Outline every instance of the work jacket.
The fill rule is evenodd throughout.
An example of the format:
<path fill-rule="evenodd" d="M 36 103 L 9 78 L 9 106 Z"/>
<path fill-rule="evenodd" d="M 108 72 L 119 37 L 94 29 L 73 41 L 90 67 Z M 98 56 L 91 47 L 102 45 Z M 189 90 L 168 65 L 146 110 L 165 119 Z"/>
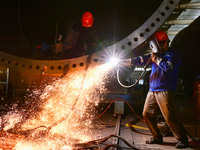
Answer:
<path fill-rule="evenodd" d="M 151 62 L 151 72 L 149 80 L 149 91 L 166 91 L 170 90 L 171 91 L 175 91 L 176 89 L 178 78 L 178 71 L 180 64 L 181 60 L 179 55 L 177 51 L 169 49 L 168 51 L 164 53 L 156 59 L 156 62 Z M 148 55 L 136 57 L 131 60 L 131 63 L 134 65 L 145 65 L 150 57 L 151 57 L 151 54 Z"/>

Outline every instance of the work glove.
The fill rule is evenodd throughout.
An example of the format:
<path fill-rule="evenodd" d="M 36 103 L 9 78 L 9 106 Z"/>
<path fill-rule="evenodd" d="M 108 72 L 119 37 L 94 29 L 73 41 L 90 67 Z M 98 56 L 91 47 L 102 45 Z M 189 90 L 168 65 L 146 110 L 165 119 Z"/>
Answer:
<path fill-rule="evenodd" d="M 153 62 L 157 62 L 155 61 L 159 58 L 159 54 L 155 53 L 152 52 L 151 57 L 151 61 Z"/>
<path fill-rule="evenodd" d="M 155 53 L 152 53 L 151 56 L 151 61 L 155 63 L 159 66 L 160 62 L 162 61 L 162 59 L 159 54 Z"/>

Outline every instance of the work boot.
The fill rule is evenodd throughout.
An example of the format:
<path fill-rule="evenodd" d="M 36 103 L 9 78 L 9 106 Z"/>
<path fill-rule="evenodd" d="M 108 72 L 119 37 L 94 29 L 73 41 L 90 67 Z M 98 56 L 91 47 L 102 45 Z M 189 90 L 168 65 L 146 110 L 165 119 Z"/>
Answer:
<path fill-rule="evenodd" d="M 188 141 L 186 140 L 184 141 L 178 141 L 178 142 L 175 146 L 177 149 L 186 148 L 188 147 Z"/>
<path fill-rule="evenodd" d="M 147 140 L 146 139 L 146 144 L 162 144 L 163 143 L 163 139 L 161 138 L 156 138 L 152 137 L 151 139 Z"/>

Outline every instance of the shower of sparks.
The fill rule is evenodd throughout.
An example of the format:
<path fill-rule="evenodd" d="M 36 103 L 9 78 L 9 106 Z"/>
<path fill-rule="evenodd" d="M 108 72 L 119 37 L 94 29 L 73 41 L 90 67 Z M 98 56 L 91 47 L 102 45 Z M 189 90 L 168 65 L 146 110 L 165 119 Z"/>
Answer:
<path fill-rule="evenodd" d="M 65 77 L 58 79 L 51 84 L 46 86 L 43 90 L 34 90 L 34 94 L 39 96 L 35 96 L 40 103 L 38 111 L 21 125 L 21 131 L 30 131 L 35 128 L 31 134 L 30 138 L 18 141 L 14 149 L 17 150 L 39 150 L 48 150 L 52 149 L 71 150 L 74 143 L 87 141 L 95 139 L 95 137 L 90 129 L 92 125 L 92 118 L 94 118 L 95 108 L 102 100 L 107 91 L 105 85 L 105 81 L 107 81 L 109 76 L 110 71 L 112 66 L 105 64 L 100 66 L 88 68 L 87 71 L 83 68 L 75 72 L 69 72 Z M 38 132 L 45 130 L 44 126 L 49 127 L 59 120 L 62 118 L 66 118 L 58 124 L 54 126 L 48 131 L 48 135 L 41 139 L 40 135 L 38 139 Z M 6 115 L 7 117 L 20 119 L 22 118 L 19 112 L 15 112 L 15 116 L 9 116 L 10 114 Z M 13 127 L 16 122 L 8 121 L 10 123 L 9 126 L 5 126 L 3 130 L 7 130 Z"/>

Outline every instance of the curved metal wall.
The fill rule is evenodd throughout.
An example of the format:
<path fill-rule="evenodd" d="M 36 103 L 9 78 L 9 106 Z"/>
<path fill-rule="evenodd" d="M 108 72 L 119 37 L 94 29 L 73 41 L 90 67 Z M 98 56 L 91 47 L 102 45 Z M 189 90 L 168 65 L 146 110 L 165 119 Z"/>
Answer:
<path fill-rule="evenodd" d="M 93 54 L 91 60 L 91 64 L 94 65 L 101 63 L 102 63 L 101 58 L 107 53 L 112 53 L 112 51 L 127 53 L 134 49 L 145 41 L 157 30 L 161 27 L 161 26 L 167 19 L 176 7 L 178 4 L 180 0 L 164 0 L 160 6 L 154 13 L 145 23 L 132 33 L 122 40 L 100 51 Z M 0 52 L 0 66 L 8 67 L 8 68 L 19 71 L 23 71 L 32 73 L 36 73 L 40 74 L 43 67 L 44 65 L 48 68 L 46 73 L 49 74 L 62 74 L 65 67 L 68 66 L 70 71 L 71 71 L 80 67 L 85 67 L 88 56 L 84 56 L 77 58 L 62 60 L 37 60 L 27 59 L 10 55 L 2 52 Z"/>

